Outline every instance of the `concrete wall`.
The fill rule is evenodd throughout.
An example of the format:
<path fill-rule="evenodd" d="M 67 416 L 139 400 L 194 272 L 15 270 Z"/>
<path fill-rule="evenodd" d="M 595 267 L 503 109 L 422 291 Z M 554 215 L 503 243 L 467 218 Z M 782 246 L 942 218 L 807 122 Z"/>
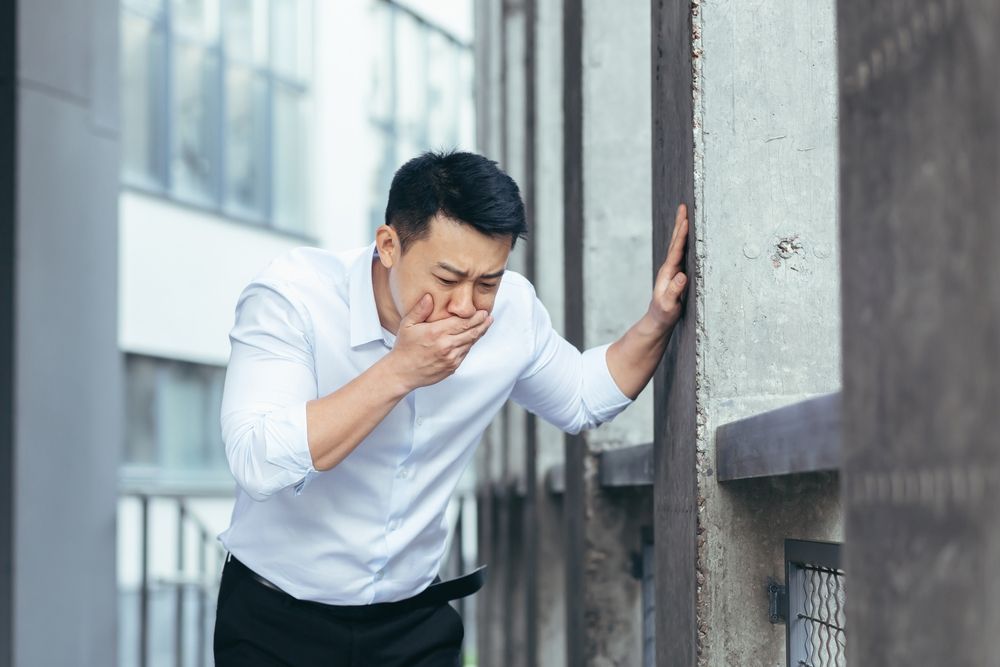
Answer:
<path fill-rule="evenodd" d="M 529 243 L 534 243 L 536 260 L 534 283 L 538 296 L 545 305 L 557 330 L 564 333 L 563 213 L 562 156 L 563 107 L 561 95 L 552 93 L 562 88 L 562 3 L 536 1 L 535 48 L 535 119 L 536 127 L 534 153 L 536 178 L 535 187 L 535 216 L 533 233 Z M 536 420 L 536 487 L 538 500 L 537 525 L 538 544 L 537 567 L 537 665 L 565 665 L 565 563 L 563 549 L 564 521 L 561 497 L 548 494 L 545 485 L 545 472 L 564 461 L 562 432 L 543 420 Z"/>
<path fill-rule="evenodd" d="M 0 346 L 11 364 L 2 364 L 2 437 L 4 489 L 0 510 L 5 531 L 0 539 L 1 665 L 116 665 L 115 507 L 122 418 L 122 360 L 117 348 L 118 6 L 113 0 L 62 1 L 6 3 L 4 12 L 2 140 L 4 221 L 0 249 L 7 276 L 0 306 Z"/>
<path fill-rule="evenodd" d="M 698 269 L 693 286 L 697 300 L 697 473 L 699 498 L 698 615 L 699 664 L 716 665 L 783 663 L 785 626 L 767 622 L 766 577 L 782 575 L 783 538 L 840 540 L 842 534 L 838 479 L 820 475 L 719 485 L 714 476 L 715 430 L 721 424 L 840 388 L 839 285 L 837 218 L 836 44 L 833 1 L 810 3 L 786 0 L 753 6 L 735 0 L 698 4 L 693 13 L 695 218 L 693 222 Z"/>
<path fill-rule="evenodd" d="M 602 0 L 582 1 L 582 212 L 582 258 L 583 348 L 614 341 L 646 311 L 651 294 L 650 226 L 651 186 L 651 139 L 649 46 L 650 10 L 644 3 L 613 3 Z M 626 493 L 613 493 L 601 490 L 596 477 L 598 452 L 652 441 L 652 389 L 650 385 L 628 409 L 611 422 L 585 434 L 583 441 L 588 451 L 583 463 L 582 509 L 584 524 L 580 579 L 582 609 L 571 611 L 583 614 L 583 637 L 568 637 L 568 642 L 582 644 L 579 659 L 587 665 L 634 665 L 642 662 L 641 588 L 631 571 L 631 558 L 641 547 L 641 528 L 651 523 L 652 499 L 651 489 Z M 567 474 L 567 490 L 572 482 Z"/>
<path fill-rule="evenodd" d="M 1000 555 L 1000 450 L 997 446 L 1000 385 L 1000 201 L 1000 88 L 994 67 L 1000 58 L 1000 5 L 990 1 L 885 4 L 876 8 L 855 0 L 838 1 L 840 70 L 842 239 L 844 275 L 844 408 L 845 442 L 844 497 L 846 508 L 849 637 L 846 656 L 850 665 L 951 665 L 965 667 L 997 664 L 1000 627 L 1000 579 L 994 571 Z"/>

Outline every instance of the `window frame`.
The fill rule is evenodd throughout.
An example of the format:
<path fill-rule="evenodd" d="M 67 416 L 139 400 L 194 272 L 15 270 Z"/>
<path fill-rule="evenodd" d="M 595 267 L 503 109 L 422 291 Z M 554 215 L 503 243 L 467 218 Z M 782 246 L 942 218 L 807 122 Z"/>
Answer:
<path fill-rule="evenodd" d="M 150 90 L 156 89 L 159 98 L 152 121 L 152 145 L 156 154 L 154 174 L 140 175 L 122 167 L 119 180 L 123 189 L 164 199 L 172 203 L 243 224 L 312 243 L 317 241 L 310 214 L 309 193 L 296 229 L 278 226 L 274 197 L 276 170 L 274 159 L 276 89 L 281 85 L 298 96 L 309 107 L 314 61 L 312 21 L 305 21 L 310 42 L 306 60 L 298 77 L 279 71 L 274 59 L 275 35 L 271 28 L 276 10 L 273 0 L 267 0 L 268 29 L 266 62 L 260 63 L 231 55 L 226 48 L 227 13 L 224 9 L 225 0 L 219 0 L 218 34 L 206 41 L 175 31 L 172 0 L 156 0 L 160 7 L 149 7 L 150 3 L 131 2 L 124 0 L 120 10 L 120 19 L 130 15 L 151 23 L 151 34 L 160 34 L 163 40 L 162 62 L 155 74 L 150 72 Z M 190 196 L 178 190 L 172 167 L 177 121 L 173 113 L 176 97 L 174 82 L 176 76 L 175 53 L 179 45 L 196 46 L 218 61 L 214 84 L 218 94 L 212 120 L 214 138 L 208 152 L 214 168 L 208 198 Z M 229 153 L 229 138 L 226 131 L 229 102 L 227 75 L 232 66 L 250 71 L 252 81 L 263 80 L 265 92 L 263 132 L 259 139 L 264 145 L 259 146 L 264 174 L 261 213 L 256 215 L 249 209 L 232 206 L 229 202 L 227 157 Z M 313 0 L 298 0 L 310 15 L 314 12 Z M 307 169 L 311 168 L 311 160 L 305 159 Z"/>

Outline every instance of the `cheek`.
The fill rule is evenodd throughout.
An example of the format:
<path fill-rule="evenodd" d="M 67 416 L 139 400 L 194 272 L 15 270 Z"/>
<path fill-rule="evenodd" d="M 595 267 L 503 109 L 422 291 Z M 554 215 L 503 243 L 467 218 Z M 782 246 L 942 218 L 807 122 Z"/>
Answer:
<path fill-rule="evenodd" d="M 475 305 L 477 310 L 486 310 L 487 312 L 491 312 L 494 306 L 495 299 L 496 295 L 494 291 L 488 294 L 477 294 L 474 300 Z"/>

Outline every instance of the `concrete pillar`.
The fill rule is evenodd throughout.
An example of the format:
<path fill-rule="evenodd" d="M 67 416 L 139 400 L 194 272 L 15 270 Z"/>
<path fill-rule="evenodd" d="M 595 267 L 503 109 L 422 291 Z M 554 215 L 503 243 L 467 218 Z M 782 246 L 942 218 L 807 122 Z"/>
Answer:
<path fill-rule="evenodd" d="M 848 662 L 852 665 L 953 665 L 957 667 L 997 664 L 1000 627 L 1000 580 L 994 571 L 1000 555 L 1000 447 L 996 446 L 1000 423 L 1000 230 L 1000 93 L 995 70 L 1000 57 L 1000 5 L 989 0 L 877 4 L 843 0 L 838 3 L 840 91 L 841 207 L 843 286 L 845 496 L 848 592 Z"/>
<path fill-rule="evenodd" d="M 602 0 L 568 0 L 564 4 L 564 118 L 566 325 L 567 338 L 583 349 L 616 339 L 644 312 L 649 303 L 651 266 L 649 252 L 635 252 L 650 245 L 650 185 L 649 8 L 639 3 L 613 3 Z M 572 665 L 641 664 L 642 649 L 641 589 L 631 573 L 631 555 L 641 547 L 641 526 L 651 519 L 651 499 L 648 493 L 607 494 L 601 490 L 596 477 L 598 453 L 613 448 L 649 442 L 652 438 L 652 391 L 645 392 L 629 410 L 599 429 L 566 439 L 567 603 L 567 662 Z"/>
<path fill-rule="evenodd" d="M 536 10 L 534 49 L 535 122 L 534 145 L 534 200 L 531 243 L 535 252 L 534 283 L 537 294 L 548 310 L 554 326 L 564 335 L 563 200 L 562 127 L 562 3 L 542 0 L 531 0 Z M 536 420 L 536 477 L 533 481 L 537 499 L 535 526 L 538 542 L 534 565 L 536 572 L 536 643 L 535 666 L 566 665 L 565 603 L 565 553 L 562 497 L 549 495 L 545 487 L 545 472 L 564 461 L 563 433 L 543 420 Z"/>
<path fill-rule="evenodd" d="M 4 34 L 0 54 L 0 271 L 0 473 L 0 665 L 116 665 L 117 594 L 115 572 L 117 473 L 122 438 L 123 364 L 117 345 L 117 206 L 119 185 L 118 134 L 118 3 L 112 0 L 61 1 L 4 3 L 0 13 Z"/>
<path fill-rule="evenodd" d="M 839 540 L 841 534 L 837 477 L 822 474 L 719 485 L 714 474 L 716 428 L 722 424 L 840 388 L 840 368 L 836 184 L 837 162 L 835 36 L 833 3 L 780 0 L 760 5 L 727 0 L 710 3 L 661 3 L 653 52 L 657 75 L 657 178 L 681 178 L 690 188 L 657 182 L 655 224 L 668 228 L 680 199 L 689 203 L 693 233 L 689 240 L 689 307 L 664 374 L 677 374 L 663 388 L 657 459 L 657 639 L 659 664 L 682 665 L 783 664 L 785 627 L 768 623 L 766 585 L 768 576 L 781 577 L 784 538 Z M 690 105 L 671 99 L 691 91 Z M 690 66 L 688 83 L 675 72 Z M 679 164 L 692 175 L 678 175 L 672 166 Z M 690 44 L 685 53 L 676 49 L 680 39 Z"/>
<path fill-rule="evenodd" d="M 504 431 L 502 419 L 497 419 L 487 430 L 476 455 L 479 546 L 479 560 L 491 565 L 486 585 L 478 595 L 476 604 L 477 644 L 475 651 L 478 662 L 486 667 L 502 664 L 504 634 L 500 626 L 504 621 L 502 606 L 505 574 L 500 557 L 503 546 L 501 527 L 504 522 L 499 515 L 500 499 L 497 494 L 497 481 L 502 477 L 504 456 Z M 494 160 L 502 159 L 503 132 L 502 123 L 503 98 L 501 81 L 502 65 L 502 0 L 479 0 L 474 5 L 476 28 L 475 50 L 476 84 L 476 142 L 478 151 Z"/>
<path fill-rule="evenodd" d="M 524 497 L 527 438 L 527 412 L 513 403 L 508 403 L 501 418 L 504 425 L 503 451 L 504 457 L 502 472 L 499 479 L 503 500 L 501 528 L 504 544 L 496 566 L 503 568 L 502 610 L 496 627 L 502 638 L 502 665 L 519 666 L 525 664 L 525 612 L 527 599 L 525 550 Z M 501 76 L 503 141 L 500 165 L 519 185 L 523 200 L 526 187 L 526 152 L 525 135 L 527 130 L 526 87 L 526 71 L 525 66 L 527 29 L 524 1 L 502 0 L 502 17 Z M 532 268 L 528 263 L 527 243 L 522 241 L 515 246 L 507 267 L 531 278 Z"/>

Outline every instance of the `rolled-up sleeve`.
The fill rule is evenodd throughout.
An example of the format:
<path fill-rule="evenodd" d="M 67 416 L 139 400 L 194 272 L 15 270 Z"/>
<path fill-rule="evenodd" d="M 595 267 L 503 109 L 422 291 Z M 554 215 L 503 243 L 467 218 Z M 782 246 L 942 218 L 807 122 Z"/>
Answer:
<path fill-rule="evenodd" d="M 575 434 L 584 429 L 592 428 L 612 419 L 633 402 L 616 384 L 607 366 L 606 353 L 610 344 L 599 345 L 581 352 L 556 332 L 552 325 L 548 312 L 532 290 L 533 303 L 531 321 L 533 345 L 531 362 L 515 384 L 511 396 L 513 401 L 564 431 Z"/>
<path fill-rule="evenodd" d="M 230 469 L 240 487 L 254 500 L 264 500 L 276 492 L 293 485 L 298 493 L 317 472 L 313 466 L 307 438 L 306 403 L 318 396 L 308 315 L 284 283 L 254 281 L 244 289 L 237 302 L 234 326 L 230 332 L 231 354 L 225 377 L 220 418 L 222 436 Z"/>

